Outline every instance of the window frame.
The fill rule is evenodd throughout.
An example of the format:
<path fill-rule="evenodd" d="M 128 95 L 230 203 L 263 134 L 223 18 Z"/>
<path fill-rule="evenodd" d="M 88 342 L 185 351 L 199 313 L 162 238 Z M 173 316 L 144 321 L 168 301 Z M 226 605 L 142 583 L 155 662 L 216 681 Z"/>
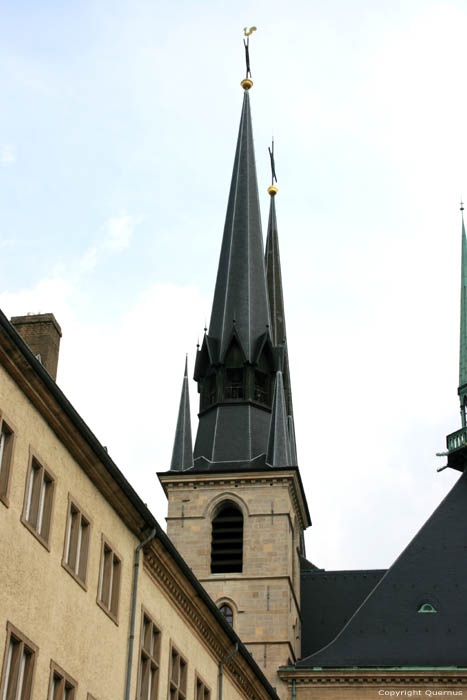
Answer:
<path fill-rule="evenodd" d="M 102 534 L 101 545 L 99 573 L 97 594 L 96 601 L 99 606 L 110 618 L 118 626 L 119 622 L 118 611 L 119 613 L 122 574 L 123 560 L 121 556 L 104 534 Z M 112 562 L 117 558 L 119 566 L 117 598 L 115 606 L 116 610 L 112 610 L 114 574 L 114 569 L 112 569 L 111 584 L 109 592 L 110 598 L 110 606 L 108 607 L 102 597 L 104 583 L 105 567 L 105 553 L 106 547 L 112 554 Z"/>
<path fill-rule="evenodd" d="M 63 549 L 62 566 L 76 581 L 86 592 L 88 590 L 87 581 L 92 523 L 90 518 L 81 507 L 76 499 L 69 492 L 68 497 L 67 515 L 65 526 L 64 547 Z M 72 533 L 71 530 L 72 525 L 71 520 L 72 507 L 74 507 L 79 517 L 79 529 L 78 536 L 80 569 L 83 553 L 83 545 L 81 524 L 84 518 L 87 525 L 87 540 L 85 543 L 86 548 L 85 552 L 86 556 L 86 561 L 84 577 L 75 571 L 76 563 L 73 567 L 67 559 L 69 559 Z M 76 548 L 76 557 L 78 550 L 78 545 Z"/>
<path fill-rule="evenodd" d="M 14 457 L 14 453 L 16 441 L 17 431 L 14 425 L 4 413 L 0 410 L 0 440 L 3 433 L 4 424 L 9 432 L 9 437 L 10 441 L 8 447 L 9 452 L 7 465 L 3 464 L 5 452 L 5 448 L 3 448 L 0 461 L 0 501 L 7 507 L 9 507 L 9 495 L 11 480 L 12 466 Z"/>
<path fill-rule="evenodd" d="M 194 695 L 194 700 L 211 700 L 211 689 L 205 682 L 201 675 L 196 671 L 195 672 Z M 199 684 L 204 690 L 201 698 L 199 697 L 198 692 L 198 688 Z"/>
<path fill-rule="evenodd" d="M 66 699 L 69 700 L 75 700 L 78 686 L 78 682 L 73 678 L 61 667 L 57 663 L 51 659 L 50 664 L 50 672 L 48 690 L 48 700 L 54 700 L 53 695 L 53 683 L 55 675 L 60 676 L 60 681 L 63 681 L 64 685 L 68 684 L 72 688 L 73 692 L 71 696 Z M 61 697 L 63 697 L 63 693 L 61 693 Z M 66 690 L 66 687 L 62 689 Z"/>
<path fill-rule="evenodd" d="M 51 548 L 50 543 L 53 524 L 53 513 L 57 480 L 55 475 L 50 469 L 45 461 L 41 459 L 36 450 L 30 447 L 28 465 L 26 475 L 24 498 L 21 520 L 22 523 L 49 552 Z M 34 485 L 31 481 L 33 473 L 34 464 L 37 464 L 40 472 L 42 472 L 41 487 L 45 480 L 44 476 L 48 476 L 48 483 L 52 484 L 48 505 L 49 510 L 48 517 L 48 530 L 46 538 L 29 519 L 28 510 L 36 496 L 31 492 Z M 37 503 L 38 515 L 40 510 L 42 495 L 38 495 L 39 502 Z M 43 502 L 43 513 L 40 517 L 42 525 L 46 504 Z"/>
<path fill-rule="evenodd" d="M 175 644 L 171 640 L 169 651 L 168 687 L 168 700 L 186 700 L 187 694 L 188 666 L 188 663 L 186 659 Z M 184 666 L 184 679 L 181 680 L 180 668 L 179 671 L 179 677 L 178 686 L 172 678 L 173 668 L 173 657 L 174 653 L 178 656 L 179 662 L 183 662 Z M 171 691 L 172 689 L 176 691 L 175 697 L 172 696 Z M 183 680 L 184 688 L 182 688 L 182 680 Z M 173 682 L 175 687 L 171 686 Z"/>
<path fill-rule="evenodd" d="M 219 611 L 223 616 L 227 623 L 234 629 L 234 621 L 235 615 L 233 606 L 231 602 L 226 600 L 222 600 L 216 604 Z M 221 610 L 225 607 L 231 611 L 231 620 L 229 620 L 229 617 Z"/>
<path fill-rule="evenodd" d="M 155 700 L 158 698 L 160 678 L 161 662 L 161 651 L 162 631 L 160 625 L 155 622 L 154 618 L 143 605 L 141 608 L 141 617 L 139 641 L 139 653 L 138 676 L 136 700 L 144 700 L 142 693 L 142 677 L 143 670 L 142 668 L 143 656 L 146 656 L 145 661 L 149 661 L 149 665 L 152 671 L 153 664 L 156 668 L 156 682 L 152 686 L 152 690 L 150 700 Z M 150 625 L 157 630 L 157 644 L 156 655 L 143 646 L 143 640 L 144 624 L 145 618 L 149 621 Z"/>
<path fill-rule="evenodd" d="M 32 666 L 29 672 L 29 677 L 27 682 L 29 683 L 29 693 L 25 696 L 24 700 L 30 700 L 32 695 L 36 666 L 36 660 L 38 655 L 39 649 L 32 641 L 10 622 L 7 620 L 6 627 L 7 634 L 6 634 L 2 668 L 0 679 L 0 698 L 5 692 L 5 685 L 7 681 L 7 671 L 10 646 L 12 637 L 18 641 L 23 649 L 23 656 L 25 645 L 29 651 L 32 658 Z M 18 691 L 18 687 L 16 684 L 14 696 L 15 698 Z M 8 675 L 10 675 L 10 669 L 8 669 Z M 21 694 L 23 696 L 23 687 Z"/>

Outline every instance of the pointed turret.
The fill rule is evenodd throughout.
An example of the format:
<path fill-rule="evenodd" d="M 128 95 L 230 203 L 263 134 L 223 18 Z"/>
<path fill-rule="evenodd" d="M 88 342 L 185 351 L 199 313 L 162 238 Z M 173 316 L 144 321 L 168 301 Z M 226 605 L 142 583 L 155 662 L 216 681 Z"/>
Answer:
<path fill-rule="evenodd" d="M 293 408 L 289 364 L 286 340 L 286 329 L 280 256 L 275 200 L 279 189 L 274 185 L 275 175 L 274 152 L 274 141 L 270 153 L 273 184 L 267 189 L 270 196 L 270 205 L 266 243 L 265 260 L 268 296 L 271 316 L 271 338 L 274 346 L 284 345 L 283 370 L 285 391 L 288 415 L 293 416 Z"/>
<path fill-rule="evenodd" d="M 191 426 L 188 379 L 187 358 L 186 359 L 179 409 L 170 469 L 173 471 L 184 471 L 193 467 L 193 456 Z"/>
<path fill-rule="evenodd" d="M 200 395 L 199 424 L 195 447 L 195 464 L 204 469 L 211 463 L 242 462 L 246 465 L 262 455 L 264 461 L 267 448 L 273 387 L 276 362 L 270 336 L 270 316 L 264 259 L 262 231 L 250 110 L 249 91 L 253 83 L 247 78 L 242 83 L 244 95 L 230 190 L 209 330 L 197 355 L 194 375 Z"/>
<path fill-rule="evenodd" d="M 249 99 L 249 92 L 245 90 L 224 231 L 209 329 L 209 337 L 215 338 L 218 344 L 218 360 L 223 361 L 234 330 L 247 362 L 253 362 L 258 338 L 264 334 L 270 322 L 263 259 L 263 242 Z"/>
<path fill-rule="evenodd" d="M 289 430 L 284 389 L 282 371 L 277 371 L 276 378 L 269 435 L 266 462 L 273 467 L 280 467 L 291 466 L 292 462 L 291 457 Z"/>

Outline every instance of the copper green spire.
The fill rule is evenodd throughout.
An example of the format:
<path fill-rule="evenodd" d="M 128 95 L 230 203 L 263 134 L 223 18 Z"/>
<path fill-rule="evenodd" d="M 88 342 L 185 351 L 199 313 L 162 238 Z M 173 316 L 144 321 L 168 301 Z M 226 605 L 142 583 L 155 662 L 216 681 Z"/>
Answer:
<path fill-rule="evenodd" d="M 187 359 L 186 357 L 184 374 L 176 429 L 171 464 L 170 470 L 183 471 L 193 467 L 193 458 L 189 394 L 188 382 Z"/>
<path fill-rule="evenodd" d="M 461 283 L 460 338 L 459 371 L 459 386 L 458 391 L 461 407 L 462 427 L 466 427 L 467 382 L 467 241 L 463 214 L 464 206 L 461 202 L 462 222 L 462 247 L 461 270 Z"/>

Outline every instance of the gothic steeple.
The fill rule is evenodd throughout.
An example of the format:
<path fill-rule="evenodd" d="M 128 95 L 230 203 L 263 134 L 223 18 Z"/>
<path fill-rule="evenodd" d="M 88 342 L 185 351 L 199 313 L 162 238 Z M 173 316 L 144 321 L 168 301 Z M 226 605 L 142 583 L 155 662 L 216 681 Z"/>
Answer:
<path fill-rule="evenodd" d="M 220 360 L 224 358 L 234 330 L 247 361 L 253 362 L 257 339 L 264 334 L 270 321 L 265 280 L 264 266 L 262 261 L 263 243 L 249 98 L 249 92 L 245 90 L 237 145 L 216 283 L 209 332 L 209 336 L 218 340 L 218 356 Z"/>
<path fill-rule="evenodd" d="M 175 471 L 184 471 L 193 467 L 193 457 L 191 427 L 187 364 L 187 359 L 186 357 L 184 374 L 176 429 L 170 470 Z"/>
<path fill-rule="evenodd" d="M 274 346 L 284 346 L 283 361 L 283 375 L 287 409 L 287 414 L 293 418 L 293 410 L 290 375 L 286 338 L 286 329 L 280 256 L 275 200 L 278 190 L 273 181 L 277 181 L 275 170 L 274 151 L 274 140 L 269 150 L 271 162 L 272 183 L 268 190 L 270 197 L 270 204 L 265 255 L 265 260 L 268 295 L 271 317 L 271 338 Z"/>
<path fill-rule="evenodd" d="M 200 395 L 199 425 L 195 447 L 195 464 L 227 462 L 250 462 L 267 451 L 273 383 L 276 364 L 270 334 L 270 316 L 263 250 L 263 243 L 253 139 L 249 97 L 252 81 L 248 77 L 242 83 L 244 94 L 237 144 L 209 330 L 197 355 L 195 377 Z"/>

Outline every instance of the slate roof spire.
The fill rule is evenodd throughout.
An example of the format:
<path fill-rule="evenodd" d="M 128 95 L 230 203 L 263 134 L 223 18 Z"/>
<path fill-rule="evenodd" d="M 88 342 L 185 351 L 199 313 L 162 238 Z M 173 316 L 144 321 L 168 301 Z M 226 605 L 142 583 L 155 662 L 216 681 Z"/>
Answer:
<path fill-rule="evenodd" d="M 193 456 L 191 426 L 189 395 L 188 378 L 187 357 L 186 357 L 184 374 L 175 436 L 170 470 L 175 471 L 184 471 L 193 467 Z"/>
<path fill-rule="evenodd" d="M 464 207 L 461 201 L 462 223 L 462 246 L 461 269 L 461 297 L 460 320 L 460 341 L 459 364 L 459 384 L 458 391 L 461 407 L 462 427 L 466 428 L 467 392 L 467 241 L 463 213 Z"/>
<path fill-rule="evenodd" d="M 271 342 L 269 301 L 267 290 L 262 230 L 250 108 L 249 91 L 253 85 L 247 69 L 247 76 L 241 83 L 244 94 L 221 250 L 209 329 L 197 354 L 194 376 L 200 395 L 199 423 L 194 450 L 195 469 L 216 469 L 227 463 L 236 462 L 236 468 L 248 468 L 259 459 L 265 463 L 271 415 L 272 391 L 277 364 L 277 353 Z"/>
<path fill-rule="evenodd" d="M 275 172 L 274 151 L 274 141 L 272 147 L 269 151 L 271 160 L 272 183 L 268 190 L 270 197 L 270 205 L 267 234 L 265 256 L 266 275 L 269 304 L 271 316 L 271 338 L 274 346 L 284 346 L 283 366 L 284 384 L 288 415 L 293 416 L 293 410 L 290 375 L 286 336 L 286 328 L 282 281 L 277 220 L 275 202 L 278 189 L 273 180 L 277 181 Z"/>
<path fill-rule="evenodd" d="M 244 96 L 222 244 L 208 336 L 218 341 L 219 357 L 222 361 L 232 336 L 234 328 L 246 360 L 252 362 L 257 341 L 270 323 L 263 256 L 263 243 L 249 98 L 250 80 L 244 80 Z"/>
<path fill-rule="evenodd" d="M 279 370 L 276 374 L 271 420 L 266 461 L 271 467 L 278 467 L 291 466 L 292 462 L 289 433 L 289 428 L 287 414 L 282 372 Z"/>

